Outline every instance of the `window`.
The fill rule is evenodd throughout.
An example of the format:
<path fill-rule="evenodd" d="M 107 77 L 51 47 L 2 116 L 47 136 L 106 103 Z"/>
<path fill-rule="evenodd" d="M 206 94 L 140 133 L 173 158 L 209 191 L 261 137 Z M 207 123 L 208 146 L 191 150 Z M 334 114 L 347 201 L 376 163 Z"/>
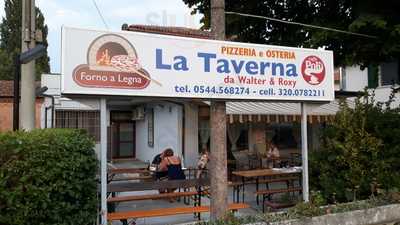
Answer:
<path fill-rule="evenodd" d="M 246 126 L 246 129 L 241 129 L 239 138 L 238 139 L 236 145 L 237 143 L 237 148 L 240 150 L 244 149 L 248 149 L 249 145 L 248 147 L 248 129 Z"/>
<path fill-rule="evenodd" d="M 381 64 L 381 85 L 388 85 L 399 84 L 400 77 L 399 72 L 399 63 L 394 61 L 394 62 L 385 63 Z"/>
<path fill-rule="evenodd" d="M 267 137 L 269 136 L 270 140 L 276 144 L 277 144 L 279 148 L 294 148 L 297 146 L 297 142 L 293 134 L 293 125 L 288 123 L 273 123 L 275 124 L 271 124 L 267 130 Z"/>
<path fill-rule="evenodd" d="M 56 110 L 56 116 L 55 114 L 56 122 L 56 128 L 66 128 L 83 129 L 87 131 L 89 135 L 90 135 L 98 142 L 100 139 L 100 115 L 99 111 L 88 111 L 68 110 Z"/>
<path fill-rule="evenodd" d="M 378 76 L 379 74 L 379 70 L 378 66 L 377 66 L 372 65 L 368 66 L 368 88 L 374 88 L 378 87 L 379 80 Z"/>

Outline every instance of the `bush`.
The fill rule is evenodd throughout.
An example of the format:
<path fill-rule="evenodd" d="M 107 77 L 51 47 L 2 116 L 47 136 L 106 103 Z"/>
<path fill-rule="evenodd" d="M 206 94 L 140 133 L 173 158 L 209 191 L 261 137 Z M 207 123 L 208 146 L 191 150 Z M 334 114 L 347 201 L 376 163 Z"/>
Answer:
<path fill-rule="evenodd" d="M 97 163 L 94 151 L 94 142 L 83 131 L 62 129 L 48 129 L 44 130 L 36 130 L 29 132 L 12 132 L 0 134 L 0 224 L 14 225 L 37 224 L 84 225 L 93 224 L 97 216 L 97 183 L 96 179 Z"/>
<path fill-rule="evenodd" d="M 355 107 L 351 108 L 343 101 L 339 111 L 336 115 L 333 123 L 329 125 L 323 130 L 321 151 L 314 152 L 310 154 L 311 182 L 312 188 L 316 190 L 320 190 L 324 197 L 332 203 L 337 201 L 344 202 L 359 199 L 366 199 L 372 194 L 376 194 L 379 187 L 387 190 L 400 187 L 400 139 L 398 138 L 400 134 L 400 120 L 399 107 L 395 108 L 389 107 L 393 101 L 394 95 L 393 93 L 387 103 L 378 103 L 374 101 L 374 96 L 365 96 L 360 98 L 355 101 Z"/>

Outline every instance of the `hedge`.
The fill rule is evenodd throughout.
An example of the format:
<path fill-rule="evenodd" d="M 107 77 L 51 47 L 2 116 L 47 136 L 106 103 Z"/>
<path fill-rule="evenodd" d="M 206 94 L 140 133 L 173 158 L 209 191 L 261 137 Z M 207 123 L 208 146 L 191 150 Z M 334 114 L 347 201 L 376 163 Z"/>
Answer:
<path fill-rule="evenodd" d="M 94 150 L 94 141 L 84 132 L 79 130 L 65 129 L 45 129 L 28 132 L 21 131 L 17 132 L 0 133 L 0 224 L 15 225 L 29 224 L 42 225 L 52 224 L 67 225 L 82 225 L 93 224 L 97 216 L 97 183 L 96 179 L 97 161 Z"/>

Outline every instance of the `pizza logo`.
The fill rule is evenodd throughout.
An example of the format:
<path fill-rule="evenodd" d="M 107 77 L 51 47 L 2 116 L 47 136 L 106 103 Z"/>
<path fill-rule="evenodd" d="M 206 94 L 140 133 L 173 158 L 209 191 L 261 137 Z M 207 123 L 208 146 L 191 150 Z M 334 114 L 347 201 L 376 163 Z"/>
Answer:
<path fill-rule="evenodd" d="M 149 73 L 140 65 L 138 56 L 135 49 L 129 41 L 119 35 L 107 34 L 96 38 L 88 48 L 87 57 L 87 64 L 82 64 L 76 67 L 73 72 L 73 79 L 78 85 L 86 87 L 107 88 L 140 89 L 144 89 L 152 82 L 161 85 L 159 82 L 152 80 Z"/>
<path fill-rule="evenodd" d="M 317 85 L 321 83 L 324 79 L 326 74 L 325 67 L 323 62 L 319 57 L 315 56 L 307 56 L 303 61 L 301 68 L 302 75 L 305 81 L 310 84 L 313 85 Z"/>

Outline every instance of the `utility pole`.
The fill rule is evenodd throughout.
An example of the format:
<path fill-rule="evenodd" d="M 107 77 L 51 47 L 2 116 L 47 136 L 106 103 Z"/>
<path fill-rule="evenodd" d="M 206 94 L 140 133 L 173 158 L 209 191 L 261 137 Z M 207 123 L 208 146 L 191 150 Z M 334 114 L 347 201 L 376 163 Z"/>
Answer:
<path fill-rule="evenodd" d="M 27 130 L 31 130 L 35 128 L 35 60 L 33 60 L 28 63 L 21 65 L 21 97 L 20 118 L 21 120 L 20 125 L 22 129 Z M 35 10 L 35 0 L 22 0 L 22 27 L 21 31 L 22 35 L 21 48 L 21 53 L 25 52 L 35 47 L 36 41 L 36 28 L 35 19 L 36 15 Z"/>
<path fill-rule="evenodd" d="M 211 197 L 210 204 L 211 220 L 215 220 L 223 218 L 225 216 L 228 209 L 228 205 L 227 168 L 226 129 L 226 106 L 225 101 L 213 100 L 212 99 L 210 107 L 211 148 L 210 167 Z M 211 30 L 216 40 L 225 40 L 225 0 L 211 0 Z"/>

